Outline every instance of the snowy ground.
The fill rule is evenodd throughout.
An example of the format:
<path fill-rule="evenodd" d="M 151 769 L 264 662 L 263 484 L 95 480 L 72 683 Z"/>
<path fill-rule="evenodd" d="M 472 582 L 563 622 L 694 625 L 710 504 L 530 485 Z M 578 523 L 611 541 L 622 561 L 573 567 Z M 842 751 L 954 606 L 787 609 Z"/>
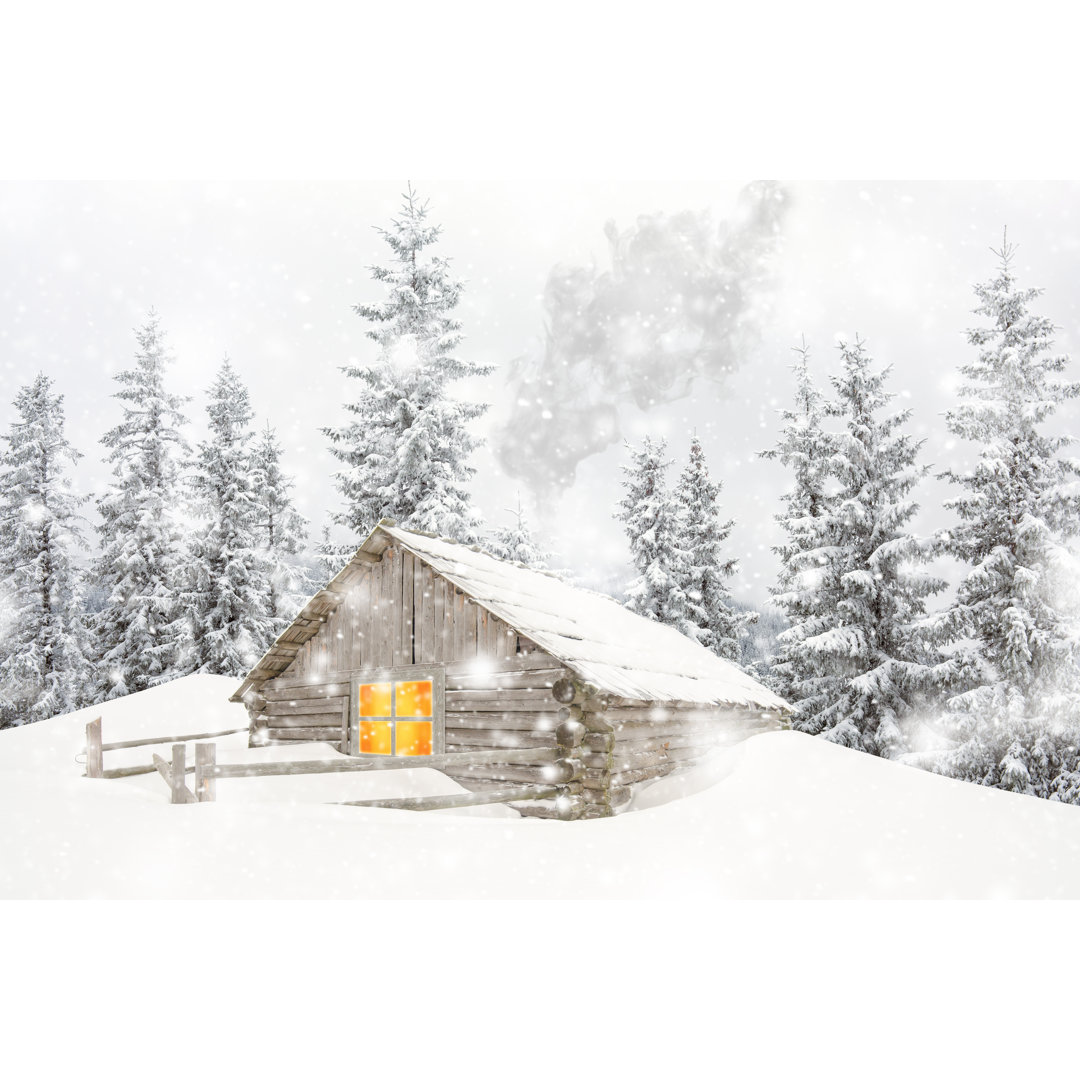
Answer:
<path fill-rule="evenodd" d="M 233 680 L 197 675 L 107 706 L 0 733 L 0 897 L 288 899 L 351 898 L 590 899 L 1080 897 L 1080 809 L 939 778 L 792 733 L 765 734 L 717 754 L 709 767 L 659 782 L 641 793 L 631 811 L 615 819 L 569 823 L 521 819 L 504 806 L 427 814 L 325 805 L 323 800 L 453 792 L 458 785 L 434 771 L 219 781 L 217 803 L 172 807 L 164 781 L 157 774 L 114 781 L 88 781 L 79 762 L 86 720 L 102 715 L 105 742 L 155 734 L 209 731 L 243 724 L 244 710 L 227 702 Z M 244 735 L 219 741 L 219 761 L 335 753 L 328 747 L 246 749 Z M 106 768 L 149 759 L 150 748 L 107 753 Z"/>

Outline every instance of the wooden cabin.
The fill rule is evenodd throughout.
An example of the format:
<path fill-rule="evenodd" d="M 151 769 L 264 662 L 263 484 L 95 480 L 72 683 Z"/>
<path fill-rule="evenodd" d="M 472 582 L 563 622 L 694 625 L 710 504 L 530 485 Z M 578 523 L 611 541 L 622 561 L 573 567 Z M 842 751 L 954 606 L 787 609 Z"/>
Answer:
<path fill-rule="evenodd" d="M 332 742 L 350 756 L 420 756 L 539 747 L 574 743 L 575 771 L 559 798 L 512 804 L 526 816 L 607 817 L 627 806 L 636 787 L 694 764 L 715 747 L 782 725 L 787 704 L 740 669 L 674 630 L 636 615 L 609 597 L 571 585 L 552 574 L 506 562 L 476 548 L 397 527 L 386 519 L 377 525 L 344 569 L 310 601 L 249 674 L 230 700 L 244 702 L 250 716 L 251 745 L 310 740 Z M 471 791 L 520 785 L 523 793 L 551 776 L 541 765 L 444 765 L 441 770 Z"/>

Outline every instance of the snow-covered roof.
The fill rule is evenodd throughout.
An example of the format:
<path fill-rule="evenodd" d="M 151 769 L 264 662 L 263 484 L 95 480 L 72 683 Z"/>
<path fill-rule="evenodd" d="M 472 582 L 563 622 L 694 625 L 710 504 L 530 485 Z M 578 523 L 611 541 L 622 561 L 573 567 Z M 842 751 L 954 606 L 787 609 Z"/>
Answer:
<path fill-rule="evenodd" d="M 333 594 L 335 583 L 357 563 L 381 554 L 390 539 L 411 552 L 481 605 L 603 692 L 639 701 L 674 701 L 734 705 L 772 710 L 790 710 L 784 701 L 733 664 L 722 659 L 674 629 L 639 616 L 607 596 L 568 583 L 550 573 L 507 562 L 474 547 L 404 529 L 383 520 L 373 529 L 350 565 L 327 587 Z M 237 695 L 251 682 L 254 670 Z"/>

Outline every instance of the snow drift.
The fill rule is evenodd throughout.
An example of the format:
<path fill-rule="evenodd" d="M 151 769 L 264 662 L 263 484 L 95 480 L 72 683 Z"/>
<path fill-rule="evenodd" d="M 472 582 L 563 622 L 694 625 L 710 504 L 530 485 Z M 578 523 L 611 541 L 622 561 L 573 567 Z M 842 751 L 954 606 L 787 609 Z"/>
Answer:
<path fill-rule="evenodd" d="M 456 783 L 433 771 L 220 781 L 217 803 L 173 807 L 162 779 L 155 775 L 112 781 L 87 781 L 78 762 L 86 721 L 101 714 L 106 740 L 227 728 L 242 723 L 243 709 L 226 702 L 234 681 L 216 676 L 194 676 L 102 706 L 0 733 L 0 897 L 201 898 L 437 898 L 444 900 L 532 898 L 554 903 L 630 899 L 797 898 L 1080 897 L 1080 809 L 953 781 L 790 732 L 763 734 L 715 755 L 705 767 L 659 781 L 639 794 L 633 811 L 616 818 L 568 823 L 518 818 L 504 806 L 485 816 L 470 812 L 419 813 L 326 805 L 322 800 L 454 791 Z M 247 750 L 242 734 L 219 741 L 219 760 L 271 753 L 313 756 L 314 747 Z M 149 749 L 110 752 L 109 767 L 148 759 Z"/>

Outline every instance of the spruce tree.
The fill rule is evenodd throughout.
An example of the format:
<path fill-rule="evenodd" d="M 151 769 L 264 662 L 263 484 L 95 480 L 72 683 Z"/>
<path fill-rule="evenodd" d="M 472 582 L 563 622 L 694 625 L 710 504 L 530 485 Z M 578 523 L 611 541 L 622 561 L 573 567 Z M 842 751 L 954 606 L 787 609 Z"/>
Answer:
<path fill-rule="evenodd" d="M 184 660 L 191 671 L 236 676 L 245 674 L 273 640 L 275 622 L 269 611 L 271 565 L 260 536 L 256 480 L 249 448 L 252 413 L 247 390 L 226 357 L 208 394 L 209 439 L 199 444 L 192 480 L 195 514 L 204 522 L 190 540 L 185 599 L 189 623 L 189 654 Z"/>
<path fill-rule="evenodd" d="M 255 528 L 268 563 L 264 586 L 266 593 L 266 612 L 271 621 L 271 639 L 287 628 L 307 598 L 318 586 L 298 562 L 298 558 L 303 552 L 308 533 L 308 522 L 296 510 L 290 493 L 295 482 L 281 470 L 282 449 L 275 433 L 268 422 L 252 451 L 251 470 L 255 509 Z"/>
<path fill-rule="evenodd" d="M 666 485 L 666 471 L 672 462 L 665 460 L 666 440 L 655 442 L 647 436 L 640 450 L 635 450 L 627 443 L 633 465 L 621 467 L 627 478 L 620 482 L 626 490 L 614 518 L 622 523 L 630 544 L 631 556 L 638 575 L 626 589 L 626 606 L 639 615 L 675 627 L 693 637 L 683 585 L 687 577 L 687 553 L 679 547 L 678 509 Z"/>
<path fill-rule="evenodd" d="M 484 547 L 496 557 L 537 569 L 546 569 L 551 555 L 538 547 L 519 497 L 516 508 L 507 508 L 507 513 L 511 514 L 514 520 L 512 525 L 498 527 L 486 538 Z"/>
<path fill-rule="evenodd" d="M 896 756 L 906 749 L 900 723 L 922 705 L 938 657 L 926 625 L 926 598 L 944 589 L 945 582 L 916 568 L 933 557 L 933 544 L 919 540 L 905 529 L 919 508 L 908 496 L 929 468 L 915 464 L 922 442 L 900 431 L 910 417 L 910 409 L 879 416 L 895 395 L 884 389 L 891 367 L 875 372 L 863 341 L 841 344 L 842 372 L 831 379 L 838 399 L 829 411 L 844 420 L 844 429 L 837 434 L 833 468 L 840 487 L 832 513 L 839 556 L 831 561 L 829 590 L 836 598 L 834 626 L 803 642 L 817 653 L 822 666 L 844 677 L 840 694 L 815 717 L 827 739 L 883 756 Z"/>
<path fill-rule="evenodd" d="M 114 483 L 98 502 L 100 551 L 91 576 L 107 597 L 103 608 L 94 616 L 95 700 L 104 700 L 143 690 L 179 675 L 179 643 L 182 627 L 178 593 L 184 558 L 182 535 L 178 519 L 182 504 L 178 468 L 188 448 L 179 430 L 187 421 L 180 411 L 186 399 L 165 390 L 165 371 L 171 360 L 157 314 L 151 311 L 146 323 L 134 332 L 139 346 L 133 367 L 114 376 L 121 388 L 113 395 L 122 403 L 123 420 L 100 440 L 110 451 L 106 460 L 113 464 Z"/>
<path fill-rule="evenodd" d="M 4 439 L 7 445 L 0 459 L 0 601 L 5 609 L 4 627 L 0 634 L 0 727 L 23 724 L 75 709 L 83 702 L 89 671 L 88 640 L 81 612 L 72 551 L 87 547 L 79 529 L 79 508 L 87 499 L 73 495 L 65 470 L 82 456 L 71 447 L 64 434 L 63 396 L 52 393 L 52 381 L 42 373 L 19 392 L 14 402 L 18 415 Z"/>
<path fill-rule="evenodd" d="M 700 441 L 695 434 L 691 440 L 689 460 L 681 475 L 675 493 L 677 520 L 677 547 L 686 553 L 686 572 L 681 587 L 686 597 L 688 627 L 698 642 L 726 659 L 736 662 L 740 659 L 740 639 L 745 633 L 745 626 L 756 620 L 756 614 L 737 611 L 733 606 L 728 581 L 738 568 L 738 561 L 727 556 L 725 546 L 734 524 L 733 520 L 721 521 L 717 501 L 722 484 L 711 482 Z"/>
<path fill-rule="evenodd" d="M 785 508 L 775 516 L 785 535 L 784 541 L 773 549 L 781 561 L 777 584 L 772 590 L 772 603 L 782 611 L 789 624 L 777 637 L 778 650 L 768 663 L 769 680 L 777 692 L 797 709 L 797 726 L 816 735 L 822 729 L 815 719 L 823 707 L 839 693 L 839 680 L 823 668 L 815 651 L 804 643 L 831 626 L 836 598 L 823 586 L 830 579 L 829 568 L 836 556 L 832 499 L 828 495 L 829 476 L 834 450 L 833 436 L 824 430 L 825 401 L 809 370 L 809 350 L 804 341 L 792 367 L 795 389 L 794 407 L 780 412 L 784 423 L 776 447 L 760 452 L 763 458 L 778 461 L 792 472 L 793 488 L 781 497 Z"/>
<path fill-rule="evenodd" d="M 1080 685 L 1075 561 L 1068 544 L 1080 531 L 1080 500 L 1076 488 L 1079 463 L 1059 456 L 1075 439 L 1045 430 L 1058 408 L 1080 395 L 1080 383 L 1062 380 L 1069 358 L 1053 352 L 1053 324 L 1028 310 L 1042 290 L 1018 288 L 1013 269 L 1015 247 L 1004 238 L 996 276 L 974 288 L 980 304 L 975 310 L 987 323 L 966 333 L 978 356 L 963 367 L 962 404 L 946 414 L 949 431 L 979 448 L 974 469 L 943 474 L 963 491 L 947 503 L 960 519 L 945 537 L 946 549 L 970 568 L 958 588 L 956 603 L 951 611 L 954 646 L 947 672 L 955 693 L 948 705 L 960 745 L 939 767 L 957 777 L 1039 795 L 1072 799 L 1080 738 Z"/>
<path fill-rule="evenodd" d="M 452 275 L 448 260 L 429 251 L 439 239 L 441 228 L 428 222 L 428 204 L 420 202 L 410 186 L 401 213 L 389 230 L 378 230 L 393 254 L 389 265 L 370 267 L 372 278 L 386 288 L 388 297 L 384 303 L 354 306 L 356 313 L 371 325 L 365 334 L 378 345 L 378 356 L 369 364 L 343 367 L 344 374 L 360 383 L 356 399 L 344 407 L 355 418 L 342 428 L 325 428 L 332 454 L 346 466 L 334 475 L 345 505 L 331 519 L 352 534 L 349 554 L 382 517 L 391 518 L 401 525 L 472 543 L 482 542 L 482 519 L 467 488 L 475 470 L 467 461 L 481 441 L 470 433 L 469 424 L 485 412 L 488 405 L 451 398 L 450 389 L 461 380 L 490 373 L 494 369 L 455 356 L 462 339 L 461 324 L 453 316 L 464 284 Z"/>

